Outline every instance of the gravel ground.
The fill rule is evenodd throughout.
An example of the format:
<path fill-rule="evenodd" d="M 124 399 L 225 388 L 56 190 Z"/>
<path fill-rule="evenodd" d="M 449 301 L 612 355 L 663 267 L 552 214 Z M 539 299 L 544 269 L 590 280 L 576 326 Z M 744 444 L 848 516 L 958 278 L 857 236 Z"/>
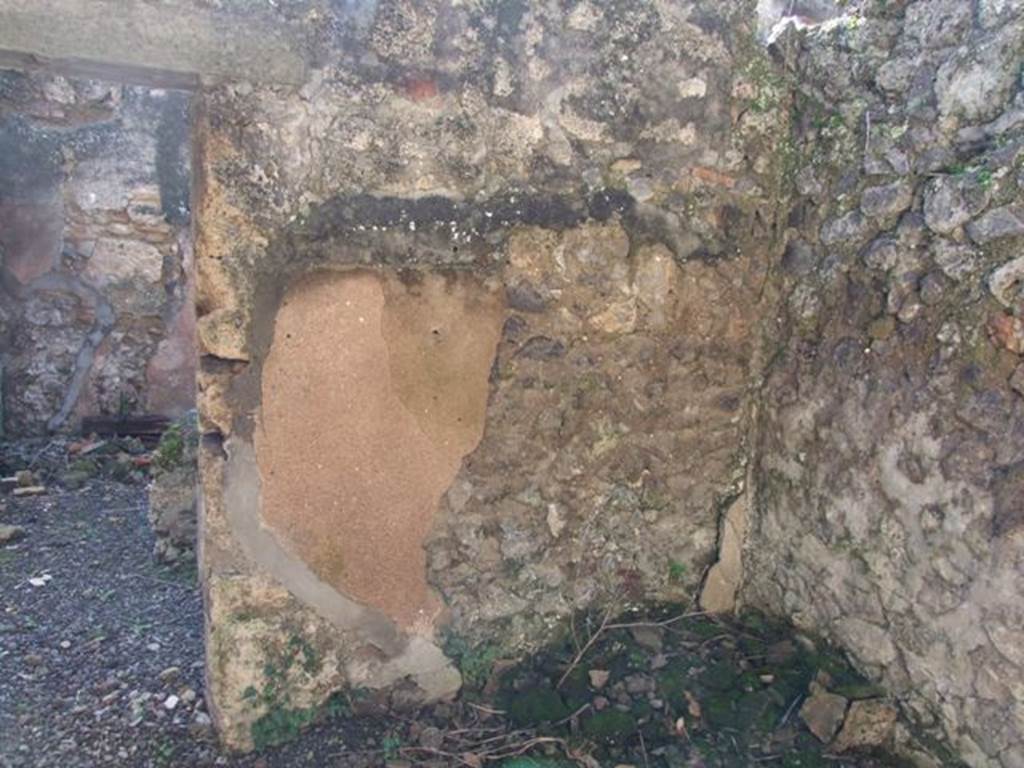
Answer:
<path fill-rule="evenodd" d="M 209 734 L 209 721 L 202 707 L 201 606 L 192 569 L 169 570 L 157 567 L 151 558 L 152 540 L 147 527 L 144 487 L 111 483 L 91 483 L 85 489 L 20 499 L 8 498 L 2 521 L 24 528 L 25 536 L 0 551 L 0 670 L 0 764 L 14 766 L 65 766 L 166 765 L 184 746 L 196 760 L 182 764 L 210 763 L 215 755 L 200 737 Z M 169 696 L 179 697 L 174 710 L 167 707 Z"/>
<path fill-rule="evenodd" d="M 573 766 L 725 767 L 768 764 L 785 766 L 890 765 L 888 761 L 831 758 L 799 723 L 793 709 L 821 664 L 797 658 L 769 674 L 749 661 L 763 655 L 769 643 L 703 620 L 604 633 L 561 685 L 557 682 L 575 655 L 571 644 L 510 668 L 480 649 L 464 649 L 460 662 L 471 689 L 462 701 L 428 708 L 411 717 L 353 716 L 365 708 L 358 700 L 342 702 L 299 739 L 242 758 L 219 751 L 203 701 L 201 603 L 192 565 L 170 569 L 154 563 L 144 486 L 94 480 L 77 491 L 51 490 L 44 496 L 0 498 L 0 523 L 20 526 L 25 534 L 0 550 L 0 768 L 115 766 L 235 766 L 249 768 L 317 767 L 352 768 L 467 765 L 506 768 Z M 511 756 L 528 742 L 535 743 L 534 758 L 497 761 L 496 748 Z M 594 671 L 607 679 L 595 689 Z"/>
<path fill-rule="evenodd" d="M 293 743 L 242 758 L 225 753 L 218 748 L 203 701 L 202 607 L 193 564 L 171 569 L 157 564 L 152 557 L 154 540 L 146 518 L 147 495 L 143 485 L 94 480 L 74 492 L 52 487 L 46 495 L 22 498 L 0 497 L 0 523 L 21 527 L 25 534 L 0 549 L 0 768 L 186 767 L 291 768 L 298 766 L 331 766 L 359 768 L 382 763 L 381 735 L 389 725 L 378 719 L 362 718 L 321 724 Z"/>

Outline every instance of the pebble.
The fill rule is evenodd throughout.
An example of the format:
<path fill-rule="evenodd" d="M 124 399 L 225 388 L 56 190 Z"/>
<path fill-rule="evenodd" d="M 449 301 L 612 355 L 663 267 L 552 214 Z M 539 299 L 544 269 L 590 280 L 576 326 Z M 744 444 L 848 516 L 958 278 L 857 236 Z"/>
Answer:
<path fill-rule="evenodd" d="M 176 695 L 172 694 L 165 699 L 163 706 L 168 710 L 174 710 L 177 706 L 181 699 Z"/>
<path fill-rule="evenodd" d="M 888 702 L 876 699 L 871 699 L 852 702 L 841 730 L 834 743 L 835 750 L 840 753 L 852 749 L 875 748 L 885 746 L 891 739 L 898 715 L 896 708 Z"/>
<path fill-rule="evenodd" d="M 210 736 L 212 729 L 212 720 L 205 712 L 196 712 L 193 718 L 193 722 L 189 726 L 189 731 L 192 737 L 198 739 L 205 739 Z"/>
<path fill-rule="evenodd" d="M 653 627 L 641 626 L 639 627 L 634 627 L 630 630 L 634 640 L 641 646 L 655 653 L 660 653 L 663 648 L 663 633 L 659 628 Z"/>
<path fill-rule="evenodd" d="M 0 524 L 0 544 L 5 544 L 13 541 L 23 536 L 25 532 L 22 527 L 14 525 Z"/>
<path fill-rule="evenodd" d="M 995 270 L 988 279 L 988 287 L 993 296 L 1006 308 L 1012 309 L 1022 297 L 1022 285 L 1024 285 L 1024 256 L 1012 259 Z"/>
<path fill-rule="evenodd" d="M 902 180 L 894 183 L 886 185 L 871 187 L 864 190 L 861 201 L 861 210 L 868 216 L 874 218 L 886 218 L 896 216 L 910 207 L 913 201 L 913 187 Z"/>
<path fill-rule="evenodd" d="M 821 741 L 828 744 L 843 723 L 848 703 L 844 697 L 826 691 L 822 689 L 814 689 L 811 696 L 806 699 L 799 712 L 801 718 L 810 731 Z"/>
<path fill-rule="evenodd" d="M 170 666 L 159 673 L 158 677 L 161 682 L 168 683 L 177 679 L 180 675 L 181 671 L 179 667 L 175 666 Z M 152 650 L 158 650 L 159 646 L 154 649 L 148 646 Z"/>
<path fill-rule="evenodd" d="M 146 649 L 152 652 L 158 652 L 160 649 L 160 643 L 153 642 L 146 645 Z"/>
<path fill-rule="evenodd" d="M 591 686 L 596 690 L 602 689 L 607 683 L 611 674 L 608 670 L 595 669 L 589 670 L 588 674 Z"/>
<path fill-rule="evenodd" d="M 628 693 L 633 694 L 641 694 L 646 693 L 655 689 L 655 684 L 653 679 L 644 675 L 631 675 L 625 678 L 625 688 Z"/>
<path fill-rule="evenodd" d="M 64 640 L 59 643 L 60 648 L 65 649 L 65 650 L 70 648 L 71 646 L 71 642 L 67 640 Z"/>
<path fill-rule="evenodd" d="M 990 193 L 984 188 L 968 179 L 951 176 L 939 176 L 932 179 L 925 188 L 923 207 L 925 222 L 932 231 L 944 235 L 951 234 L 984 210 L 990 200 Z"/>
<path fill-rule="evenodd" d="M 134 689 L 129 695 L 130 703 L 130 714 L 129 723 L 132 728 L 138 725 L 144 720 L 146 709 L 146 703 L 150 698 L 150 693 L 141 693 Z"/>

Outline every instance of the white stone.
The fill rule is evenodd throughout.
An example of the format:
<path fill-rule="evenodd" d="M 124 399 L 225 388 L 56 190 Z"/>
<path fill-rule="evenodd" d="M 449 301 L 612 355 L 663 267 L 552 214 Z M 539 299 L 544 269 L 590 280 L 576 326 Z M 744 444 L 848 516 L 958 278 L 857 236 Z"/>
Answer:
<path fill-rule="evenodd" d="M 566 521 L 563 516 L 557 505 L 552 503 L 548 505 L 548 508 L 546 521 L 550 532 L 553 538 L 558 538 L 561 533 L 564 529 L 566 525 Z"/>
<path fill-rule="evenodd" d="M 1019 67 L 1011 66 L 1011 56 L 1009 43 L 997 39 L 961 52 L 947 61 L 940 67 L 936 77 L 935 90 L 940 111 L 943 116 L 960 118 L 966 121 L 977 122 L 988 120 L 996 116 L 1004 106 L 1017 78 Z"/>
<path fill-rule="evenodd" d="M 1005 264 L 993 272 L 988 281 L 989 288 L 994 297 L 1005 307 L 1011 307 L 1024 296 L 1024 256 L 1019 256 Z"/>
<path fill-rule="evenodd" d="M 682 98 L 703 98 L 707 92 L 707 85 L 706 81 L 698 77 L 692 77 L 680 82 L 678 86 L 679 93 Z"/>

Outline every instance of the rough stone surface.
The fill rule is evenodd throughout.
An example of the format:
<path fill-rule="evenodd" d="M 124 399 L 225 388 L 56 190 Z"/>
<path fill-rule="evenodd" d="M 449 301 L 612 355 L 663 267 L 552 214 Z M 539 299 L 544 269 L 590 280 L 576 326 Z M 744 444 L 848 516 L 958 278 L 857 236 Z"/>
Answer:
<path fill-rule="evenodd" d="M 733 502 L 723 517 L 719 534 L 718 559 L 708 572 L 703 584 L 700 599 L 701 608 L 712 613 L 725 613 L 733 610 L 736 605 L 736 597 L 743 581 L 742 558 L 742 548 L 747 534 L 749 511 L 747 505 L 747 498 L 745 494 Z"/>
<path fill-rule="evenodd" d="M 987 281 L 989 289 L 998 302 L 1008 309 L 1015 310 L 1019 312 L 1024 304 L 1024 256 L 1018 256 L 995 269 Z"/>
<path fill-rule="evenodd" d="M 229 745 L 248 747 L 265 716 L 315 708 L 337 687 L 374 688 L 397 706 L 454 694 L 461 676 L 441 647 L 516 656 L 561 633 L 572 611 L 693 596 L 702 585 L 708 602 L 759 606 L 837 644 L 898 703 L 854 702 L 835 746 L 852 750 L 888 742 L 941 764 L 1015 768 L 1024 753 L 1024 616 L 1018 603 L 1024 559 L 1024 402 L 1014 387 L 1024 348 L 1019 272 L 1024 145 L 1024 11 L 1019 2 L 935 0 L 800 5 L 808 15 L 777 24 L 797 3 L 669 3 L 483 4 L 383 1 L 356 18 L 333 2 L 291 18 L 316 45 L 316 65 L 301 86 L 220 85 L 204 90 L 198 112 L 197 279 L 204 585 L 212 709 Z M 39 287 L 22 310 L 40 330 L 20 335 L 72 367 L 82 344 L 76 318 L 152 309 L 158 285 L 149 247 L 111 247 L 119 229 L 95 228 L 92 210 L 125 209 L 128 225 L 162 230 L 149 214 L 152 188 L 119 203 L 119 185 L 99 185 L 71 211 L 91 246 L 72 259 L 106 265 L 108 300 L 50 279 L 55 228 L 46 224 L 63 167 L 43 152 L 32 175 L 3 157 L 26 200 L 4 220 L 21 222 L 11 273 Z M 422 338 L 388 325 L 384 288 L 445 285 L 443 309 L 471 282 L 499 299 L 460 338 L 475 349 L 454 398 L 447 353 L 419 358 Z M 430 394 L 428 427 L 368 435 L 359 416 Z M 365 457 L 382 478 L 340 513 L 321 485 L 350 492 Z M 376 326 L 363 334 L 328 296 L 351 280 L 367 292 L 351 299 Z M 330 371 L 362 349 L 378 351 L 346 386 L 330 387 Z M 95 349 L 102 370 L 122 369 L 123 331 Z M 408 318 L 431 317 L 434 288 L 408 292 Z M 37 120 L 68 117 L 66 88 L 54 88 Z M 31 402 L 44 404 L 62 384 L 40 369 Z M 395 507 L 375 507 L 388 478 L 394 480 Z M 426 467 L 437 468 L 433 483 L 400 481 Z M 767 55 L 755 40 L 755 22 L 773 43 Z M 320 321 L 324 346 L 288 342 L 312 337 Z M 286 680 L 266 679 L 286 659 Z M 452 427 L 450 446 L 431 440 Z M 627 685 L 650 691 L 641 675 Z"/>
<path fill-rule="evenodd" d="M 984 245 L 1003 238 L 1018 237 L 1024 235 L 1024 206 L 1008 206 L 991 210 L 968 226 L 968 233 L 975 242 Z"/>
<path fill-rule="evenodd" d="M 260 678 L 265 652 L 289 615 L 320 655 L 339 664 L 299 687 L 306 703 L 346 685 L 387 690 L 394 704 L 451 695 L 460 675 L 440 651 L 440 632 L 458 646 L 492 645 L 512 657 L 554 638 L 575 610 L 691 597 L 716 555 L 720 514 L 743 491 L 750 390 L 761 352 L 761 310 L 773 297 L 766 269 L 781 240 L 777 206 L 783 167 L 775 150 L 787 127 L 783 86 L 756 42 L 747 9 L 708 2 L 656 5 L 587 2 L 570 10 L 533 4 L 510 5 L 499 13 L 463 3 L 380 3 L 363 28 L 326 27 L 325 62 L 300 89 L 222 86 L 205 91 L 198 113 L 197 288 L 204 509 L 202 570 L 211 606 L 207 626 L 213 708 L 229 744 L 247 746 L 258 718 L 239 693 Z M 232 614 L 257 617 L 239 627 Z"/>
<path fill-rule="evenodd" d="M 194 331 L 189 234 L 188 97 L 186 93 L 136 88 L 38 74 L 29 75 L 0 70 L 0 286 L 5 310 L 0 317 L 0 365 L 3 369 L 3 413 L 8 434 L 27 435 L 75 427 L 83 415 L 158 411 L 177 416 L 194 403 Z"/>
<path fill-rule="evenodd" d="M 861 749 L 879 749 L 889 746 L 894 736 L 898 712 L 890 703 L 881 700 L 873 699 L 852 702 L 841 729 L 833 744 L 833 749 L 839 753 Z"/>
<path fill-rule="evenodd" d="M 829 254 L 818 267 L 783 275 L 789 317 L 765 381 L 749 537 L 745 544 L 743 602 L 768 608 L 846 649 L 861 669 L 888 689 L 914 729 L 953 751 L 934 754 L 934 763 L 1007 768 L 1018 763 L 1024 743 L 1024 669 L 1017 649 L 1021 635 L 1020 586 L 1024 565 L 1021 493 L 1024 462 L 1024 403 L 1010 383 L 1024 350 L 1018 277 L 1021 123 L 1011 116 L 1019 109 L 1024 10 L 1018 2 L 999 7 L 1000 25 L 980 27 L 965 3 L 922 0 L 866 9 L 856 27 L 815 30 L 780 42 L 779 53 L 792 68 L 800 100 L 835 99 L 840 118 L 796 124 L 797 166 L 811 169 L 817 186 L 799 185 L 792 205 L 804 217 L 795 224 L 805 249 L 814 249 L 817 230 Z M 913 190 L 909 209 L 893 220 L 875 216 L 865 228 L 833 224 L 852 221 L 848 199 L 897 182 Z M 837 749 L 877 743 L 876 730 L 891 732 L 896 712 L 886 707 L 869 739 L 853 736 L 855 724 L 876 710 L 855 702 Z M 892 61 L 906 62 L 907 78 L 892 78 L 881 93 L 870 85 L 879 66 Z"/>
<path fill-rule="evenodd" d="M 826 743 L 830 742 L 842 725 L 846 714 L 848 703 L 847 699 L 839 695 L 831 693 L 819 687 L 811 693 L 800 708 L 800 716 L 813 734 L 821 741 Z"/>

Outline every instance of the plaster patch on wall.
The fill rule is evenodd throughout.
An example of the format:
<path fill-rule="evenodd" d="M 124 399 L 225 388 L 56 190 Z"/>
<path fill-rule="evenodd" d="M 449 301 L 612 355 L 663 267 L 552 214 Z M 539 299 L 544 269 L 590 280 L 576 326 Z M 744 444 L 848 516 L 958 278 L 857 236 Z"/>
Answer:
<path fill-rule="evenodd" d="M 348 596 L 387 615 L 402 626 L 428 632 L 442 605 L 427 585 L 424 544 L 441 496 L 452 482 L 464 458 L 482 438 L 488 394 L 488 380 L 505 316 L 501 293 L 468 276 L 424 274 L 411 278 L 365 271 L 315 273 L 299 281 L 287 293 L 277 314 L 273 341 L 262 373 L 262 407 L 254 440 L 262 485 L 262 520 L 291 552 L 306 562 L 321 580 Z"/>

